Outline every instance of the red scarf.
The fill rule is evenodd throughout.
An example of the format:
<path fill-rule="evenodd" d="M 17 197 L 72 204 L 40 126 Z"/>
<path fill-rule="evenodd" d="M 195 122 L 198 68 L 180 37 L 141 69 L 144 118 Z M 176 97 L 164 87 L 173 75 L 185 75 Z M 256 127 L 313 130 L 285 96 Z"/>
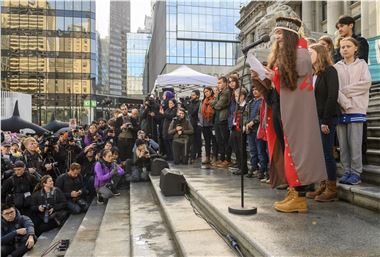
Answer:
<path fill-rule="evenodd" d="M 207 120 L 212 120 L 214 114 L 214 110 L 211 106 L 210 104 L 211 102 L 214 98 L 214 96 L 210 96 L 210 97 L 204 99 L 202 103 L 202 110 L 201 108 L 202 116 Z"/>

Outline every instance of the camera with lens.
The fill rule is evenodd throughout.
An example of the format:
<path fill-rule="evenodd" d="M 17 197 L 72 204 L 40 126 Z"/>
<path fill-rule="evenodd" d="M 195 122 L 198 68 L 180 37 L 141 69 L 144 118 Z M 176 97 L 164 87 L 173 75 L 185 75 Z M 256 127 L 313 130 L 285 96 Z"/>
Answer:
<path fill-rule="evenodd" d="M 44 208 L 44 217 L 43 219 L 44 223 L 48 223 L 49 221 L 49 209 L 51 208 L 50 204 L 47 203 L 47 204 L 42 205 L 42 208 Z"/>
<path fill-rule="evenodd" d="M 54 144 L 55 146 L 58 142 L 59 138 L 53 135 L 52 133 L 46 132 L 46 134 L 45 132 L 41 141 L 41 143 L 45 143 L 45 147 L 49 148 L 48 149 L 48 152 L 53 150 Z"/>
<path fill-rule="evenodd" d="M 97 152 L 101 151 L 104 147 L 105 146 L 105 142 L 101 139 L 98 139 L 95 144 L 95 149 Z"/>

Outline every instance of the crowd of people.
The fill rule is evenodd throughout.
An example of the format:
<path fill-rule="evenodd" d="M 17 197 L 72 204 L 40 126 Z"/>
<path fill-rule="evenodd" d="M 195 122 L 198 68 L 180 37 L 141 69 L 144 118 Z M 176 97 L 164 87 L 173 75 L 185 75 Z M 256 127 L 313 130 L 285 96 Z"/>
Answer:
<path fill-rule="evenodd" d="M 175 165 L 202 162 L 203 167 L 229 170 L 234 175 L 246 174 L 247 178 L 256 178 L 275 187 L 287 186 L 288 190 L 284 200 L 275 203 L 274 208 L 282 212 L 307 212 L 306 197 L 321 201 L 331 201 L 336 199 L 336 163 L 333 154 L 337 134 L 340 150 L 340 158 L 345 172 L 339 183 L 358 184 L 363 167 L 362 153 L 365 157 L 365 124 L 371 81 L 367 63 L 368 55 L 368 44 L 366 40 L 353 34 L 354 20 L 348 16 L 342 16 L 336 24 L 340 35 L 335 51 L 331 38 L 324 36 L 311 45 L 312 40 L 299 37 L 301 21 L 295 18 L 277 17 L 272 52 L 265 66 L 266 78 L 262 80 L 255 71 L 251 71 L 251 82 L 249 88 L 242 86 L 238 74 L 219 77 L 216 87 L 203 87 L 203 92 L 193 90 L 189 98 L 176 100 L 175 92 L 169 90 L 164 92 L 161 99 L 150 95 L 142 106 L 121 105 L 108 120 L 100 119 L 82 127 L 77 127 L 62 133 L 56 137 L 51 134 L 18 136 L 7 132 L 2 133 L 1 157 L 2 191 L 2 256 L 20 256 L 33 246 L 37 238 L 41 233 L 62 225 L 70 214 L 84 213 L 94 199 L 100 204 L 107 202 L 109 198 L 120 195 L 120 188 L 128 188 L 129 182 L 147 181 L 152 161 L 157 158 L 163 158 Z M 316 190 L 310 190 L 309 184 L 320 183 Z M 364 144 L 363 149 L 355 147 Z"/>

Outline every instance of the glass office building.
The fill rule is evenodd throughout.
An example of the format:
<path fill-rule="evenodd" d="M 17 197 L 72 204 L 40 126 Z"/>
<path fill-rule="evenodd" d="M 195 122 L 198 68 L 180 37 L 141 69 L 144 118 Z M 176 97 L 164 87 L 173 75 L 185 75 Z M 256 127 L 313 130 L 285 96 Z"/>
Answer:
<path fill-rule="evenodd" d="M 91 89 L 97 76 L 96 71 L 95 1 L 83 0 L 56 0 L 3 0 L 1 8 L 1 49 L 2 53 L 1 66 L 1 80 L 2 90 L 25 92 L 33 95 L 32 121 L 45 123 L 54 113 L 58 119 L 63 120 L 79 116 L 85 99 L 91 99 Z"/>
<path fill-rule="evenodd" d="M 240 16 L 239 12 L 242 1 L 238 0 L 223 1 L 179 0 L 168 0 L 166 3 L 167 23 L 166 21 L 167 49 L 167 63 L 174 64 L 220 65 L 234 65 L 236 60 L 236 48 L 238 41 L 237 37 L 239 30 L 235 27 L 235 23 L 239 20 Z"/>
<path fill-rule="evenodd" d="M 143 77 L 145 62 L 146 53 L 150 43 L 151 38 L 151 34 L 145 33 L 128 33 L 127 36 L 127 95 L 143 95 Z"/>
<path fill-rule="evenodd" d="M 235 64 L 238 57 L 238 48 L 240 48 L 240 43 L 238 37 L 240 30 L 234 25 L 240 18 L 240 7 L 248 1 L 244 0 L 214 0 L 210 1 L 196 0 L 168 0 L 166 1 L 156 1 L 154 5 L 153 20 L 152 41 L 146 62 L 146 66 L 144 80 L 144 90 L 150 93 L 153 89 L 157 76 L 163 74 L 170 72 L 182 65 L 188 65 L 194 70 L 214 76 L 225 75 L 231 67 Z"/>

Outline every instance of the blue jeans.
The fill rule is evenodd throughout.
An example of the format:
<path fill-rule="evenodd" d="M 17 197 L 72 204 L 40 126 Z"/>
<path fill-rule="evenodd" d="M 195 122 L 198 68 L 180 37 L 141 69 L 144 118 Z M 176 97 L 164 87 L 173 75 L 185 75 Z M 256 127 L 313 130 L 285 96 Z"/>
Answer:
<path fill-rule="evenodd" d="M 265 173 L 268 171 L 268 164 L 269 158 L 267 150 L 267 141 L 259 139 L 257 139 L 256 142 L 258 154 L 258 156 L 260 167 L 260 172 Z"/>
<path fill-rule="evenodd" d="M 258 156 L 257 141 L 257 137 L 256 133 L 249 133 L 251 134 L 247 134 L 248 143 L 250 155 L 250 159 L 251 169 L 253 170 L 257 170 L 259 161 Z"/>
<path fill-rule="evenodd" d="M 329 134 L 325 134 L 321 132 L 321 136 L 326 167 L 327 174 L 328 178 L 328 180 L 332 180 L 335 181 L 336 179 L 336 163 L 333 154 L 334 139 L 336 131 L 336 127 L 337 121 L 334 119 L 332 123 L 329 127 L 330 132 Z"/>

